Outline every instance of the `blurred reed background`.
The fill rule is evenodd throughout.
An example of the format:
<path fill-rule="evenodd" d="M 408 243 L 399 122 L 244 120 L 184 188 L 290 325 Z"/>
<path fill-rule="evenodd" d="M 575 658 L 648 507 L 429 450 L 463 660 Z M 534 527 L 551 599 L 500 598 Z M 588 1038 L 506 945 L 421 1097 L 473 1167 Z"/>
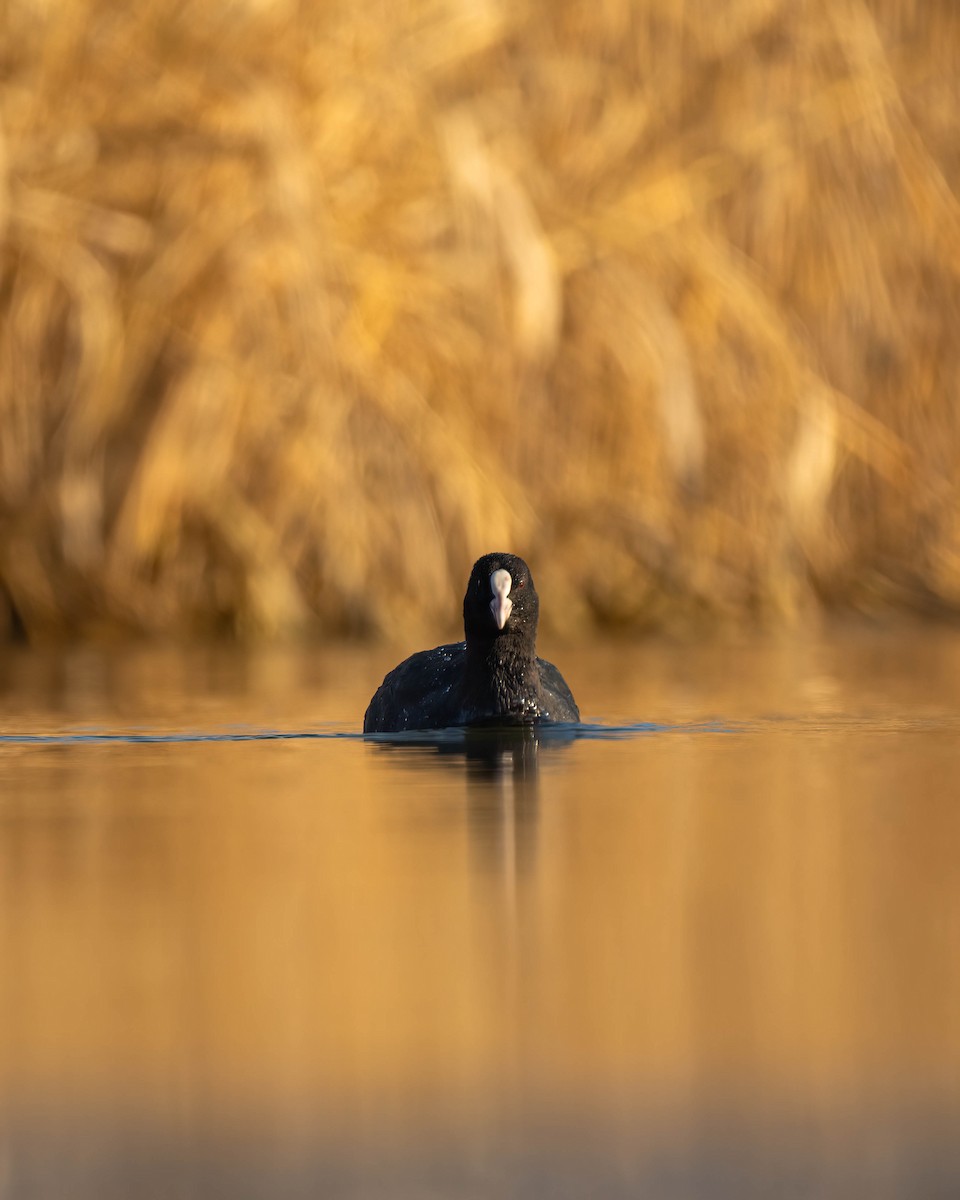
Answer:
<path fill-rule="evenodd" d="M 960 610 L 960 137 L 960 5 L 948 0 L 374 0 L 143 0 L 7 0 L 0 28 L 0 629 L 38 639 L 59 633 L 232 631 L 243 637 L 300 629 L 412 639 L 455 623 L 464 576 L 477 553 L 507 547 L 531 558 L 553 634 L 729 619 L 796 619 L 831 604 L 873 610 Z"/>

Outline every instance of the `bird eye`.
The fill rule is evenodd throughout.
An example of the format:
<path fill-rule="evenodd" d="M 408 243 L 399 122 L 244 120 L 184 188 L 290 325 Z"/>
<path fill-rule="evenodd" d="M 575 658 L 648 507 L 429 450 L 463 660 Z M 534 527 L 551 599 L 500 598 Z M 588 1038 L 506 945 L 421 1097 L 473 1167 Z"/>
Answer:
<path fill-rule="evenodd" d="M 524 587 L 526 583 L 526 579 L 521 579 L 517 583 L 515 588 L 520 589 Z"/>

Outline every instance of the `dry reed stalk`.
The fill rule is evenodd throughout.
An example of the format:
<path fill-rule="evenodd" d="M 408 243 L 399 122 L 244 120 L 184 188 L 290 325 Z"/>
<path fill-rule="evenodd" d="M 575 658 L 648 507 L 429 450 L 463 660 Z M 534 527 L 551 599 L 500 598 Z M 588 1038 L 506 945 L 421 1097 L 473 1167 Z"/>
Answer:
<path fill-rule="evenodd" d="M 335 5 L 322 0 L 117 6 L 102 0 L 13 0 L 0 17 L 0 620 L 33 636 L 114 626 L 153 631 L 228 628 L 244 636 L 307 627 L 411 639 L 439 632 L 474 555 L 500 545 L 528 554 L 551 601 L 545 614 L 559 633 L 749 616 L 793 617 L 819 599 L 858 606 L 960 606 L 960 338 L 960 162 L 956 155 L 960 14 L 951 0 L 733 0 L 522 3 L 440 0 Z"/>

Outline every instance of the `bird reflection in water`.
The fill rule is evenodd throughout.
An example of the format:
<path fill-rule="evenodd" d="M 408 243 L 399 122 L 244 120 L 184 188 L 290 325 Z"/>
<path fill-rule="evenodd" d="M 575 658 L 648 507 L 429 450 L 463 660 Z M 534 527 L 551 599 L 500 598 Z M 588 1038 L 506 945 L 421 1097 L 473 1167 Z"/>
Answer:
<path fill-rule="evenodd" d="M 438 767 L 461 772 L 467 785 L 467 812 L 473 844 L 478 853 L 478 868 L 503 873 L 505 878 L 514 880 L 533 867 L 539 802 L 539 775 L 542 756 L 565 751 L 578 737 L 577 725 L 520 724 L 509 726 L 491 724 L 433 731 L 368 736 L 368 741 L 379 750 L 394 753 L 411 768 L 422 768 L 426 759 L 433 759 Z"/>

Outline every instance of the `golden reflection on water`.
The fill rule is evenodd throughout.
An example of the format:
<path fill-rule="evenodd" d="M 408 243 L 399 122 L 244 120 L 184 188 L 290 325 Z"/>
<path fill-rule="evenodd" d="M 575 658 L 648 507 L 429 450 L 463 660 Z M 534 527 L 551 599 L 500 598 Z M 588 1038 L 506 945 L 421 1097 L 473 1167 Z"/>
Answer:
<path fill-rule="evenodd" d="M 412 1131 L 518 1113 L 558 1111 L 620 1122 L 643 1110 L 680 1114 L 711 1105 L 810 1115 L 825 1124 L 856 1111 L 922 1104 L 955 1117 L 960 1107 L 960 903 L 956 638 L 915 634 L 901 639 L 751 648 L 615 647 L 563 658 L 586 714 L 720 726 L 506 749 L 489 764 L 428 748 L 382 746 L 351 740 L 141 745 L 0 746 L 0 1096 L 8 1116 L 39 1111 L 125 1113 L 171 1129 L 317 1128 L 352 1134 L 381 1122 Z M 378 678 L 369 655 L 341 655 L 329 672 L 296 656 L 221 666 L 146 656 L 139 664 L 86 666 L 71 691 L 22 661 L 6 678 L 3 731 L 78 726 L 221 729 L 231 721 L 290 728 L 354 722 Z"/>

